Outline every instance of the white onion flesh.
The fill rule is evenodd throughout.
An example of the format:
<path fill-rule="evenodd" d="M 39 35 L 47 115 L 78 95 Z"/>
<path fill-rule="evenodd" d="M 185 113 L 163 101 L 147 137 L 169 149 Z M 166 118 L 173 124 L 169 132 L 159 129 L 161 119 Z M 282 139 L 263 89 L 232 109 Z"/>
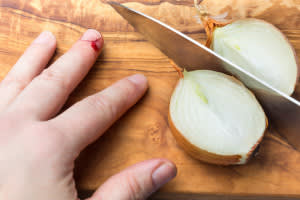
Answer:
<path fill-rule="evenodd" d="M 180 79 L 172 95 L 169 110 L 169 119 L 176 129 L 190 144 L 210 153 L 222 156 L 240 155 L 241 159 L 235 163 L 228 164 L 244 164 L 248 159 L 253 149 L 262 138 L 267 125 L 264 112 L 260 105 L 252 93 L 243 85 L 233 77 L 217 72 L 205 70 L 198 70 L 190 72 L 184 72 L 184 78 Z M 205 157 L 202 159 L 200 154 L 199 156 L 201 160 L 206 161 Z M 221 164 L 217 160 L 213 163 Z"/>
<path fill-rule="evenodd" d="M 298 68 L 293 48 L 283 34 L 274 26 L 264 21 L 250 18 L 252 19 L 244 19 L 235 21 L 232 23 L 220 28 L 216 28 L 213 34 L 213 38 L 211 47 L 214 51 L 253 74 L 265 81 L 277 89 L 289 95 L 293 93 L 297 79 Z"/>

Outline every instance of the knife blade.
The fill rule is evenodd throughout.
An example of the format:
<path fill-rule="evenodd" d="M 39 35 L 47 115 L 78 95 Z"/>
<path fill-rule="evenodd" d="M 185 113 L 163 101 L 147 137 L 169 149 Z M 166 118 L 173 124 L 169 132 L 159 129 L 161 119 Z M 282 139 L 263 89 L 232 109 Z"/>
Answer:
<path fill-rule="evenodd" d="M 296 99 L 289 96 L 273 87 L 269 84 L 240 67 L 214 52 L 210 49 L 179 31 L 160 21 L 141 12 L 137 11 L 115 2 L 109 2 L 110 5 L 140 33 L 141 33 L 152 43 L 179 66 L 188 70 L 202 69 L 219 71 L 220 72 L 226 72 L 235 76 L 245 84 L 256 96 L 266 112 L 267 115 L 278 132 L 282 136 L 286 139 L 288 143 L 298 150 L 300 150 L 300 102 Z"/>

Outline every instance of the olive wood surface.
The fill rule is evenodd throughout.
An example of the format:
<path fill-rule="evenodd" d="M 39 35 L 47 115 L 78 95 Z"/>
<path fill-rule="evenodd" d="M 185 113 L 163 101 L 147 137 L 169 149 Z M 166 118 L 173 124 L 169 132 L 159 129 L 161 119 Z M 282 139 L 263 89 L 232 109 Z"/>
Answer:
<path fill-rule="evenodd" d="M 167 184 L 151 198 L 156 199 L 246 199 L 281 199 L 300 198 L 300 153 L 283 139 L 277 131 L 272 128 L 272 123 L 260 147 L 260 153 L 246 165 L 225 167 L 206 164 L 193 159 L 178 147 L 170 131 L 168 123 L 168 107 L 170 96 L 179 77 L 166 56 L 148 42 L 108 5 L 108 1 L 86 0 L 0 0 L 0 79 L 2 79 L 33 39 L 43 30 L 51 30 L 57 38 L 58 46 L 54 60 L 67 51 L 87 28 L 93 28 L 102 32 L 105 42 L 105 46 L 103 52 L 86 78 L 72 94 L 65 107 L 69 106 L 85 97 L 103 89 L 122 77 L 136 73 L 141 73 L 147 76 L 149 80 L 149 90 L 142 100 L 106 132 L 104 136 L 87 148 L 80 156 L 76 163 L 75 174 L 77 185 L 82 194 L 91 192 L 104 182 L 108 177 L 137 162 L 150 158 L 163 157 L 173 160 L 178 167 L 178 175 L 174 180 Z M 203 3 L 214 16 L 228 11 L 228 17 L 235 19 L 247 17 L 254 17 L 268 21 L 280 29 L 287 37 L 295 49 L 299 59 L 300 51 L 300 0 L 205 0 Z M 118 0 L 127 6 L 143 12 L 166 23 L 199 41 L 204 43 L 205 35 L 202 25 L 197 23 L 193 0 L 154 0 L 150 1 L 142 0 Z"/>

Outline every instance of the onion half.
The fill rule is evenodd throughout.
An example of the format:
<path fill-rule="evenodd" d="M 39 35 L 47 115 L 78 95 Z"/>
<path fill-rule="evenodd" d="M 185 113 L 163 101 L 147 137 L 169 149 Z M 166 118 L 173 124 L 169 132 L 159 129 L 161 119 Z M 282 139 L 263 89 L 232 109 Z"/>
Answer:
<path fill-rule="evenodd" d="M 183 77 L 179 81 L 171 97 L 169 109 L 169 123 L 173 134 L 178 144 L 188 153 L 195 158 L 209 163 L 222 165 L 239 164 L 243 164 L 247 162 L 262 139 L 267 126 L 267 119 L 263 110 L 253 94 L 240 82 L 236 79 L 230 76 L 217 72 L 205 70 L 199 70 L 190 72 L 184 72 Z"/>
<path fill-rule="evenodd" d="M 225 58 L 238 65 L 244 69 L 268 83 L 272 86 L 288 95 L 292 94 L 295 88 L 299 75 L 299 67 L 297 63 L 297 58 L 294 49 L 281 31 L 271 24 L 265 21 L 252 18 L 242 19 L 233 21 L 214 19 L 203 6 L 197 4 L 197 0 L 195 0 L 195 6 L 199 12 L 200 18 L 204 26 L 207 36 L 206 46 L 210 48 Z"/>
<path fill-rule="evenodd" d="M 260 78 L 279 90 L 289 95 L 293 93 L 297 80 L 298 68 L 294 51 L 291 45 L 282 33 L 274 26 L 264 21 L 256 19 L 251 18 L 234 21 L 234 22 L 223 27 L 216 28 L 213 34 L 211 49 L 236 64 L 242 67 L 247 71 Z"/>

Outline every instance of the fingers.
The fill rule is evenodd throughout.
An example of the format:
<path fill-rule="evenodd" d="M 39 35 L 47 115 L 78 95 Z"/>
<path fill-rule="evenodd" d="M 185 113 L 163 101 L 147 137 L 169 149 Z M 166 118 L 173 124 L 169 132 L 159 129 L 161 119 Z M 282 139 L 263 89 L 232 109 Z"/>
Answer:
<path fill-rule="evenodd" d="M 0 85 L 0 111 L 13 101 L 18 94 L 31 82 L 33 78 L 39 74 L 45 67 L 53 55 L 56 47 L 56 40 L 54 36 L 51 32 L 45 31 L 40 34 L 32 43 L 27 49 L 14 66 L 5 78 Z"/>
<path fill-rule="evenodd" d="M 30 114 L 27 116 L 40 120 L 44 120 L 48 119 L 57 113 L 65 102 L 69 95 L 72 91 L 86 75 L 94 63 L 101 50 L 103 43 L 103 39 L 98 31 L 92 30 L 87 30 L 81 39 L 77 41 L 69 51 L 61 57 L 53 64 L 49 68 L 45 70 L 30 83 L 18 97 L 11 107 L 15 110 Z"/>
<path fill-rule="evenodd" d="M 144 200 L 155 191 L 176 176 L 177 170 L 174 164 L 167 160 L 161 159 L 153 159 L 135 165 L 108 179 L 94 194 L 89 200 L 100 200 L 104 199 L 117 200 Z"/>
<path fill-rule="evenodd" d="M 66 134 L 67 142 L 74 151 L 81 151 L 86 146 L 95 140 L 108 128 L 127 110 L 137 102 L 144 94 L 147 88 L 147 79 L 142 75 L 133 75 L 117 82 L 108 88 L 107 88 L 101 92 L 91 96 L 74 105 L 63 113 L 50 121 L 64 133 Z"/>

